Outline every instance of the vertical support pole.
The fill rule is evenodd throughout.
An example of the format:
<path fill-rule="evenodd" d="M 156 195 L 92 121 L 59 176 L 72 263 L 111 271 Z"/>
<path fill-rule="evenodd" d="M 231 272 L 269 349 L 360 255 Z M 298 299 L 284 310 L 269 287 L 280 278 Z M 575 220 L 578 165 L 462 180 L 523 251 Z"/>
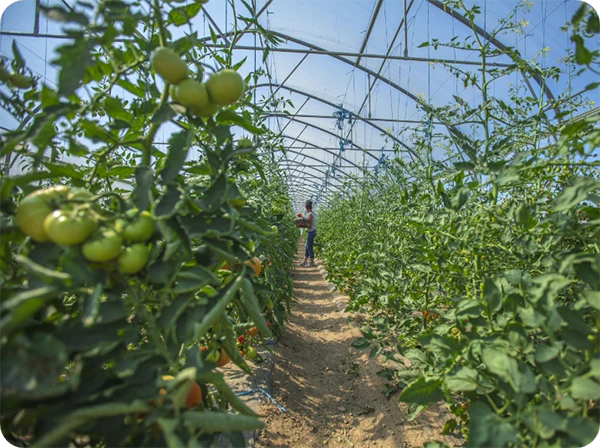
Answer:
<path fill-rule="evenodd" d="M 404 19 L 403 17 L 404 27 L 404 57 L 408 57 L 408 37 L 407 10 L 407 5 L 406 0 L 403 0 L 403 13 Z"/>
<path fill-rule="evenodd" d="M 257 29 L 255 24 L 254 42 L 254 69 L 255 75 L 256 77 L 257 63 L 257 33 L 256 35 Z M 252 2 L 254 18 L 258 22 L 258 18 L 256 14 L 256 0 L 253 0 Z M 256 105 L 256 98 L 257 92 L 256 94 L 257 89 L 255 87 L 253 94 L 253 103 L 255 107 Z M 255 82 L 256 84 L 257 80 L 255 77 Z M 256 141 L 256 136 L 255 139 Z"/>
<path fill-rule="evenodd" d="M 35 5 L 35 12 L 34 25 L 33 32 L 36 37 L 39 33 L 39 12 L 40 0 L 36 0 Z"/>
<path fill-rule="evenodd" d="M 371 99 L 370 92 L 368 92 L 368 118 L 370 119 L 372 118 L 371 111 Z M 368 85 L 371 85 L 371 78 L 370 74 L 367 74 L 368 80 Z"/>

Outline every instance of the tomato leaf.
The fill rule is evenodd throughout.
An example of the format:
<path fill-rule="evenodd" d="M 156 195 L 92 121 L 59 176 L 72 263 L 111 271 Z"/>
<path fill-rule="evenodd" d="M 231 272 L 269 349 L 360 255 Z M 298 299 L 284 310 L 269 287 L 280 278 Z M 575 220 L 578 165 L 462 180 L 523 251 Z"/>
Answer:
<path fill-rule="evenodd" d="M 469 439 L 466 446 L 471 447 L 494 446 L 503 447 L 508 445 L 517 443 L 517 429 L 512 424 L 496 415 L 486 404 L 478 402 L 472 405 L 469 410 L 470 420 L 468 425 L 469 431 Z"/>
<path fill-rule="evenodd" d="M 355 348 L 360 349 L 365 349 L 369 347 L 370 345 L 370 343 L 368 339 L 364 338 L 359 338 L 355 340 L 354 340 L 351 345 Z"/>
<path fill-rule="evenodd" d="M 191 128 L 190 130 L 177 133 L 173 135 L 169 141 L 169 148 L 167 158 L 160 174 L 163 184 L 166 184 L 174 180 L 179 173 L 188 155 L 188 151 L 194 134 Z"/>
<path fill-rule="evenodd" d="M 397 399 L 401 402 L 418 404 L 422 405 L 426 405 L 437 402 L 443 397 L 442 392 L 442 379 L 432 380 L 428 380 L 423 377 L 422 376 L 408 385 L 402 392 Z"/>
<path fill-rule="evenodd" d="M 581 400 L 600 400 L 600 383 L 590 378 L 579 377 L 574 379 L 570 387 L 571 395 L 572 393 L 573 398 Z"/>
<path fill-rule="evenodd" d="M 242 117 L 234 112 L 230 110 L 223 110 L 217 115 L 216 119 L 217 123 L 224 124 L 235 124 L 256 135 L 264 134 L 262 133 L 266 132 L 262 129 L 256 127 L 248 120 Z"/>
<path fill-rule="evenodd" d="M 202 8 L 202 3 L 198 2 L 194 2 L 184 7 L 174 8 L 169 12 L 169 19 L 174 25 L 178 27 L 186 24 L 190 22 L 190 19 L 194 18 L 199 12 Z"/>
<path fill-rule="evenodd" d="M 466 367 L 459 367 L 454 373 L 450 373 L 444 378 L 447 389 L 453 392 L 468 391 L 473 391 L 477 389 L 478 385 L 478 372 L 472 368 Z"/>
<path fill-rule="evenodd" d="M 136 185 L 132 194 L 133 200 L 134 203 L 139 210 L 146 210 L 150 203 L 150 193 L 154 184 L 154 172 L 150 167 L 142 166 L 136 167 L 135 173 Z"/>
<path fill-rule="evenodd" d="M 491 315 L 499 311 L 502 305 L 502 296 L 500 288 L 498 287 L 496 283 L 488 279 L 486 279 L 484 283 L 484 287 L 483 291 L 485 300 L 488 306 L 488 313 Z"/>
<path fill-rule="evenodd" d="M 169 185 L 164 190 L 159 198 L 154 210 L 154 214 L 158 220 L 163 220 L 168 219 L 175 215 L 183 203 L 184 193 L 179 187 Z"/>
<path fill-rule="evenodd" d="M 85 74 L 86 68 L 92 64 L 92 60 L 90 54 L 94 47 L 94 42 L 84 37 L 74 40 L 73 44 L 60 47 L 55 51 L 61 55 L 51 62 L 62 67 L 59 73 L 58 88 L 59 94 L 66 96 L 71 95 L 80 86 Z"/>

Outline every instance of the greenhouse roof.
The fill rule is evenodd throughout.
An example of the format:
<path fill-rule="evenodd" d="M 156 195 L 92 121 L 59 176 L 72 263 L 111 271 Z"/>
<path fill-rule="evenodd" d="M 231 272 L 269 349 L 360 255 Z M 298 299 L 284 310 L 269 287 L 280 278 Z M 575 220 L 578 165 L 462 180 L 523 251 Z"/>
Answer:
<path fill-rule="evenodd" d="M 192 31 L 204 37 L 208 48 L 233 47 L 234 63 L 247 59 L 239 70 L 245 74 L 262 66 L 262 74 L 253 86 L 256 104 L 268 103 L 275 99 L 282 99 L 265 116 L 265 124 L 282 139 L 284 151 L 278 153 L 278 162 L 286 175 L 295 209 L 310 197 L 319 204 L 344 188 L 344 181 L 356 177 L 375 177 L 390 159 L 398 157 L 408 160 L 412 157 L 411 130 L 429 128 L 427 132 L 443 131 L 444 126 L 426 113 L 424 105 L 443 106 L 461 101 L 471 106 L 482 103 L 481 92 L 455 74 L 455 68 L 477 76 L 482 66 L 478 51 L 424 44 L 428 42 L 453 43 L 481 40 L 498 49 L 515 48 L 520 58 L 543 68 L 556 65 L 560 70 L 560 76 L 545 83 L 535 77 L 524 77 L 518 71 L 494 82 L 490 87 L 494 98 L 509 100 L 508 89 L 518 86 L 523 94 L 539 98 L 547 112 L 552 115 L 551 99 L 578 94 L 591 82 L 589 76 L 576 76 L 575 69 L 563 59 L 573 49 L 569 33 L 560 30 L 581 4 L 574 1 L 536 0 L 526 3 L 513 0 L 495 1 L 489 0 L 465 1 L 465 8 L 479 7 L 479 13 L 474 16 L 474 31 L 456 2 L 444 3 L 437 0 L 358 0 L 354 1 L 292 0 L 217 1 L 211 0 L 194 19 L 192 27 L 172 28 L 174 39 Z M 56 82 L 56 70 L 51 63 L 55 48 L 61 44 L 62 26 L 36 14 L 36 0 L 23 0 L 10 6 L 3 15 L 0 53 L 10 58 L 12 41 L 17 40 L 31 68 L 51 84 Z M 515 62 L 506 53 L 486 59 L 487 67 L 506 68 Z M 270 34 L 271 42 L 251 32 L 257 27 L 252 21 L 235 20 L 235 15 L 256 18 L 256 23 Z M 500 23 L 510 19 L 521 26 L 493 35 Z M 15 125 L 4 119 L 2 126 L 10 129 Z M 164 142 L 168 139 L 168 128 L 164 130 Z M 441 151 L 435 157 L 446 158 Z M 50 0 L 40 0 L 44 6 Z"/>

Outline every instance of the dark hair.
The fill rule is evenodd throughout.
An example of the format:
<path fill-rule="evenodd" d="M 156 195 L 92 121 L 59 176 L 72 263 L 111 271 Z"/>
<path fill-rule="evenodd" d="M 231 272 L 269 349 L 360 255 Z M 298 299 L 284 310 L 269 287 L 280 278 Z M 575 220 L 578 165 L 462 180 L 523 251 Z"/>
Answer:
<path fill-rule="evenodd" d="M 308 208 L 312 209 L 312 205 L 313 205 L 312 201 L 308 200 L 305 203 L 305 207 Z"/>

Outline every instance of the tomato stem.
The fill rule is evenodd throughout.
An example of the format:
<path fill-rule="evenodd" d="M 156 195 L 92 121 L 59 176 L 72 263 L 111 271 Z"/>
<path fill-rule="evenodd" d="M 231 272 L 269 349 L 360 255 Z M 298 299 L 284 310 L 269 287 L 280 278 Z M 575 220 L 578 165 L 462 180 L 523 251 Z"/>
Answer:
<path fill-rule="evenodd" d="M 152 144 L 158 130 L 160 126 L 160 123 L 152 123 L 152 125 L 150 126 L 148 134 L 144 140 L 143 146 L 142 163 L 143 166 L 151 166 Z M 156 110 L 159 110 L 166 102 L 168 97 L 169 85 L 165 84 L 160 100 L 159 104 Z"/>
<path fill-rule="evenodd" d="M 158 22 L 159 28 L 159 42 L 160 46 L 164 46 L 167 41 L 165 28 L 164 23 L 162 17 L 160 5 L 158 0 L 154 0 L 152 6 L 155 12 L 155 16 Z"/>

